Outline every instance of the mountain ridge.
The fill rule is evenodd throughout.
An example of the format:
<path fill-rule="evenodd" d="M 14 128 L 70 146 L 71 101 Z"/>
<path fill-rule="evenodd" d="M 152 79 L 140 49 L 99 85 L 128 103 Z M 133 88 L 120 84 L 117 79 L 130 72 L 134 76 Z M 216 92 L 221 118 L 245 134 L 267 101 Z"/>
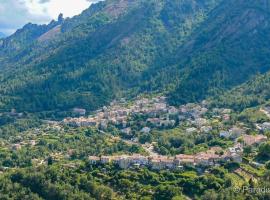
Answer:
<path fill-rule="evenodd" d="M 0 51 L 0 60 L 3 73 L 0 77 L 0 107 L 7 110 L 18 106 L 17 110 L 36 112 L 47 110 L 67 110 L 73 107 L 83 107 L 92 110 L 107 104 L 115 98 L 136 96 L 141 93 L 163 93 L 169 96 L 170 102 L 176 105 L 189 102 L 200 101 L 210 96 L 217 95 L 249 80 L 254 74 L 267 72 L 270 68 L 268 56 L 270 52 L 267 48 L 270 42 L 269 36 L 269 4 L 266 0 L 250 1 L 199 0 L 185 1 L 174 0 L 170 1 L 164 0 L 156 1 L 110 0 L 94 4 L 80 15 L 60 21 L 61 28 L 49 35 L 45 42 L 41 42 L 37 39 L 59 25 L 59 21 L 49 28 L 40 27 L 43 31 L 39 31 L 33 43 L 24 45 L 16 51 L 9 49 Z"/>

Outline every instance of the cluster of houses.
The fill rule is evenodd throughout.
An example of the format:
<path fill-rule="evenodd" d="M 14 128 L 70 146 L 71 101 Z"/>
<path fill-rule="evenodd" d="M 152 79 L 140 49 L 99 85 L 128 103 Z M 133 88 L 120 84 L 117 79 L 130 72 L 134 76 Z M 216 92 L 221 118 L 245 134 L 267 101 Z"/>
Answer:
<path fill-rule="evenodd" d="M 132 167 L 136 167 L 145 166 L 150 167 L 157 170 L 168 169 L 181 169 L 184 165 L 201 166 L 205 167 L 210 166 L 218 166 L 222 163 L 231 161 L 241 163 L 243 155 L 243 146 L 251 146 L 258 145 L 266 141 L 267 141 L 267 137 L 263 135 L 247 135 L 245 134 L 241 136 L 243 141 L 241 143 L 237 142 L 234 145 L 234 146 L 224 150 L 220 147 L 213 147 L 209 150 L 205 152 L 201 152 L 194 155 L 179 154 L 174 157 L 165 156 L 156 154 L 156 155 L 147 156 L 143 156 L 138 154 L 131 155 L 109 156 L 99 156 L 101 157 L 93 156 L 88 157 L 91 164 L 107 164 L 111 163 L 115 164 L 124 169 Z"/>
<path fill-rule="evenodd" d="M 111 103 L 111 105 L 107 107 L 105 106 L 101 109 L 97 111 L 94 115 L 87 117 L 82 116 L 77 118 L 65 118 L 63 121 L 64 124 L 72 126 L 81 127 L 96 127 L 102 129 L 106 129 L 109 124 L 117 125 L 122 127 L 123 129 L 128 128 L 128 123 L 131 115 L 140 114 L 150 116 L 147 120 L 148 124 L 157 127 L 161 127 L 174 126 L 177 122 L 169 117 L 178 114 L 179 110 L 172 106 L 168 106 L 166 102 L 166 97 L 161 96 L 150 99 L 142 98 L 135 101 L 132 105 L 128 105 L 128 103 L 123 99 L 118 102 L 115 101 Z M 85 109 L 77 109 L 73 111 L 84 116 L 85 113 Z"/>
<path fill-rule="evenodd" d="M 188 127 L 186 130 L 187 135 L 188 134 L 196 132 L 197 133 L 207 133 L 212 132 L 213 128 L 211 124 L 218 123 L 221 121 L 229 121 L 231 117 L 230 115 L 231 111 L 230 109 L 219 109 L 215 108 L 211 110 L 208 110 L 207 105 L 207 101 L 206 103 L 205 101 L 200 104 L 190 104 L 184 105 L 180 107 L 180 113 L 179 117 L 180 121 L 184 121 L 187 123 Z M 211 116 L 212 120 L 209 120 L 209 117 L 205 117 L 207 113 L 212 115 Z"/>
<path fill-rule="evenodd" d="M 168 169 L 179 169 L 184 168 L 182 167 L 186 165 L 201 166 L 210 166 L 219 165 L 219 163 L 224 162 L 230 161 L 241 162 L 242 160 L 242 155 L 243 149 L 241 144 L 236 144 L 235 146 L 229 149 L 224 153 L 220 147 L 215 147 L 205 152 L 202 152 L 195 155 L 190 155 L 180 154 L 173 157 L 164 156 L 160 155 L 154 156 L 144 156 L 136 154 L 132 155 L 108 156 L 103 156 L 99 157 L 95 156 L 90 156 L 88 161 L 92 164 L 98 164 L 100 163 L 105 164 L 112 163 L 117 165 L 121 168 L 125 169 L 131 167 L 136 167 L 145 166 L 150 167 L 157 170 Z"/>
<path fill-rule="evenodd" d="M 166 97 L 159 96 L 152 98 L 142 98 L 135 100 L 133 104 L 129 105 L 124 99 L 118 102 L 115 101 L 111 103 L 111 105 L 107 107 L 105 106 L 94 114 L 88 117 L 83 116 L 75 118 L 66 118 L 61 122 L 64 124 L 77 127 L 96 127 L 102 129 L 106 129 L 109 124 L 116 125 L 121 128 L 121 132 L 128 134 L 132 131 L 130 127 L 130 119 L 135 115 L 141 115 L 146 116 L 147 119 L 144 122 L 144 127 L 142 127 L 141 131 L 146 133 L 150 132 L 152 128 L 168 128 L 175 127 L 178 123 L 187 122 L 190 124 L 190 128 L 187 128 L 186 133 L 198 132 L 202 132 L 206 133 L 210 132 L 212 128 L 209 124 L 209 120 L 202 117 L 208 112 L 207 106 L 207 102 L 205 100 L 200 104 L 194 104 L 192 103 L 180 106 L 180 107 L 169 106 L 166 101 Z M 216 118 L 217 117 L 221 118 L 224 120 L 229 120 L 231 110 L 227 109 L 214 109 L 213 112 L 217 114 Z M 77 108 L 72 111 L 84 116 L 86 112 L 84 109 L 80 109 Z"/>
<path fill-rule="evenodd" d="M 130 135 L 133 130 L 130 121 L 133 115 L 143 115 L 143 125 L 140 132 L 146 133 L 150 133 L 152 128 L 168 128 L 173 127 L 179 124 L 184 124 L 186 134 L 197 133 L 209 133 L 215 128 L 211 127 L 216 123 L 225 122 L 231 120 L 232 109 L 215 108 L 208 111 L 208 104 L 205 100 L 199 104 L 190 103 L 179 107 L 169 106 L 166 101 L 166 98 L 162 96 L 152 98 L 139 98 L 130 105 L 123 99 L 118 102 L 114 101 L 108 107 L 104 107 L 88 117 L 70 118 L 63 119 L 63 123 L 67 125 L 79 127 L 96 127 L 100 129 L 106 129 L 109 123 L 115 125 L 120 129 L 123 134 Z M 231 161 L 240 162 L 242 161 L 243 146 L 247 146 L 256 145 L 261 143 L 267 141 L 267 137 L 263 135 L 247 135 L 247 129 L 234 126 L 225 131 L 219 129 L 219 136 L 222 138 L 230 139 L 235 141 L 235 145 L 227 150 L 223 151 L 219 148 L 213 148 L 205 152 L 202 152 L 195 155 L 178 155 L 174 157 L 169 157 L 156 154 L 151 156 L 133 155 L 109 156 L 102 156 L 100 157 L 90 156 L 89 159 L 92 164 L 99 163 L 114 163 L 118 165 L 122 168 L 126 168 L 134 166 L 148 166 L 154 169 L 163 169 L 167 168 L 171 169 L 180 168 L 187 163 L 196 166 L 208 166 L 217 165 L 221 162 Z M 260 124 L 260 128 L 270 130 L 270 123 Z M 81 115 L 85 115 L 86 111 L 82 109 L 77 109 L 73 111 Z M 242 142 L 240 144 L 238 138 L 242 138 Z M 211 121 L 209 118 L 209 113 L 211 116 Z"/>
<path fill-rule="evenodd" d="M 23 117 L 24 114 L 20 112 L 18 112 L 14 109 L 10 109 L 12 110 L 9 112 L 0 112 L 0 117 L 5 116 L 16 117 L 20 118 Z"/>
<path fill-rule="evenodd" d="M 220 131 L 219 135 L 221 135 L 219 136 L 227 139 L 234 139 L 238 138 L 246 133 L 246 130 L 244 129 L 242 129 L 238 127 L 234 127 L 232 128 L 227 131 Z"/>
<path fill-rule="evenodd" d="M 242 137 L 243 141 L 243 144 L 246 146 L 258 145 L 262 143 L 267 141 L 268 140 L 267 136 L 263 135 L 248 135 L 244 134 Z"/>
<path fill-rule="evenodd" d="M 12 144 L 11 147 L 12 150 L 19 150 L 24 146 L 30 145 L 31 146 L 35 146 L 36 144 L 36 140 L 30 140 L 28 141 L 23 141 L 19 143 Z"/>
<path fill-rule="evenodd" d="M 133 131 L 131 125 L 132 116 L 137 115 L 142 115 L 146 117 L 146 120 L 142 123 L 141 132 L 144 133 L 150 133 L 152 128 L 171 128 L 181 124 L 185 124 L 186 128 L 185 132 L 188 134 L 195 133 L 210 133 L 213 129 L 212 124 L 216 122 L 225 121 L 230 121 L 232 110 L 221 108 L 215 108 L 208 111 L 208 102 L 204 101 L 199 104 L 190 103 L 179 107 L 169 106 L 166 101 L 166 97 L 159 96 L 152 98 L 139 98 L 131 105 L 124 99 L 112 102 L 109 107 L 104 107 L 88 117 L 66 118 L 61 122 L 67 125 L 78 127 L 96 127 L 105 130 L 108 126 L 110 124 L 118 126 L 122 134 L 131 135 L 132 131 Z M 247 133 L 245 128 L 233 127 L 228 130 L 220 130 L 219 137 L 234 140 Z M 261 130 L 270 130 L 270 123 L 266 122 L 257 126 L 257 128 Z M 86 110 L 77 108 L 73 112 L 82 115 L 86 115 Z M 211 121 L 206 116 L 211 112 Z M 265 107 L 264 112 L 270 112 L 270 107 L 267 111 Z"/>
<path fill-rule="evenodd" d="M 255 125 L 258 130 L 262 132 L 270 131 L 270 122 L 263 122 L 265 123 L 255 124 Z M 270 108 L 268 105 L 267 107 L 261 108 L 260 111 L 264 113 L 269 119 L 270 117 Z"/>

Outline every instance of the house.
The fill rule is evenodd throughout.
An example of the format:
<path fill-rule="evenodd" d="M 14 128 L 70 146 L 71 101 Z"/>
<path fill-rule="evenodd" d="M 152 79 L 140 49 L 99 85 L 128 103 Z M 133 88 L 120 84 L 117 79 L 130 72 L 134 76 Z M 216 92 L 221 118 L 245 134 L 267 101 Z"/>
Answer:
<path fill-rule="evenodd" d="M 270 131 L 270 123 L 268 122 L 264 122 L 261 126 L 262 130 L 265 131 Z"/>
<path fill-rule="evenodd" d="M 179 115 L 178 117 L 179 121 L 183 121 L 186 120 L 186 116 L 184 115 Z"/>
<path fill-rule="evenodd" d="M 160 156 L 156 157 L 150 159 L 150 164 L 153 170 L 154 169 L 159 170 L 165 169 L 167 169 L 165 168 L 170 169 L 174 167 L 174 159 L 169 157 L 163 156 Z"/>
<path fill-rule="evenodd" d="M 112 162 L 120 167 L 120 168 L 125 169 L 130 168 L 128 167 L 135 166 L 148 165 L 149 163 L 148 157 L 143 156 L 138 154 L 135 154 L 130 156 L 128 155 L 115 156 L 107 157 L 101 157 L 101 162 L 103 163 L 107 163 Z M 104 158 L 104 162 L 103 160 Z"/>
<path fill-rule="evenodd" d="M 156 126 L 156 127 L 160 125 L 160 121 L 162 121 L 158 118 L 149 118 L 148 117 L 147 122 L 154 126 Z"/>
<path fill-rule="evenodd" d="M 204 133 L 210 133 L 208 132 L 212 131 L 212 127 L 210 126 L 204 126 L 202 127 L 201 127 L 200 131 Z"/>
<path fill-rule="evenodd" d="M 244 130 L 240 128 L 235 127 L 229 130 L 230 136 L 231 138 L 235 139 L 239 137 L 246 132 L 244 131 L 246 130 Z"/>
<path fill-rule="evenodd" d="M 256 145 L 261 143 L 267 141 L 267 136 L 261 135 L 255 135 L 257 136 L 249 135 L 243 135 L 243 142 L 245 146 L 247 146 Z"/>
<path fill-rule="evenodd" d="M 154 103 L 154 110 L 157 112 L 163 112 L 167 111 L 166 108 L 167 108 L 167 104 L 165 103 Z"/>
<path fill-rule="evenodd" d="M 203 118 L 199 118 L 195 119 L 194 123 L 197 127 L 201 127 L 207 124 L 207 120 Z"/>
<path fill-rule="evenodd" d="M 35 146 L 36 144 L 36 140 L 30 140 L 29 143 L 31 146 Z"/>
<path fill-rule="evenodd" d="M 74 108 L 72 111 L 72 113 L 76 115 L 83 116 L 86 114 L 86 110 L 81 108 Z"/>
<path fill-rule="evenodd" d="M 198 165 L 205 166 L 214 165 L 214 163 L 209 161 L 211 160 L 209 158 L 202 155 L 202 156 L 197 155 L 195 158 L 195 162 L 197 166 Z"/>
<path fill-rule="evenodd" d="M 204 107 L 202 107 L 200 111 L 200 114 L 203 115 L 207 113 L 208 111 L 208 109 Z"/>
<path fill-rule="evenodd" d="M 105 119 L 104 119 L 100 121 L 99 127 L 102 131 L 103 130 L 107 129 L 108 125 L 108 121 Z"/>
<path fill-rule="evenodd" d="M 172 106 L 170 106 L 168 110 L 168 114 L 171 115 L 177 115 L 179 112 L 180 111 L 176 108 Z"/>
<path fill-rule="evenodd" d="M 129 114 L 129 110 L 125 109 L 121 109 L 117 111 L 117 115 L 121 117 L 126 116 Z"/>
<path fill-rule="evenodd" d="M 102 164 L 106 164 L 111 162 L 112 161 L 112 157 L 110 156 L 101 156 L 100 160 Z"/>
<path fill-rule="evenodd" d="M 141 132 L 144 133 L 150 133 L 151 129 L 149 127 L 145 127 L 141 129 Z"/>
<path fill-rule="evenodd" d="M 89 156 L 88 159 L 91 165 L 92 164 L 98 164 L 96 163 L 100 162 L 101 158 L 100 160 L 100 157 L 94 156 Z"/>
<path fill-rule="evenodd" d="M 20 145 L 22 144 L 13 144 L 12 147 L 13 150 L 20 150 L 22 146 Z"/>
<path fill-rule="evenodd" d="M 224 109 L 220 112 L 223 114 L 229 114 L 233 111 L 230 109 Z"/>
<path fill-rule="evenodd" d="M 219 137 L 226 138 L 228 139 L 230 137 L 230 133 L 227 131 L 221 131 L 219 135 L 221 136 Z"/>
<path fill-rule="evenodd" d="M 227 148 L 229 149 L 227 150 L 231 153 L 242 153 L 243 151 L 243 149 L 242 144 L 238 143 L 234 145 L 234 147 Z"/>
<path fill-rule="evenodd" d="M 93 127 L 97 126 L 97 122 L 93 119 L 87 119 L 80 121 L 80 126 L 85 127 Z"/>
<path fill-rule="evenodd" d="M 130 157 L 132 160 L 132 164 L 144 165 L 148 165 L 149 164 L 149 160 L 148 157 L 143 156 L 138 154 L 135 154 Z"/>
<path fill-rule="evenodd" d="M 185 114 L 189 112 L 189 109 L 185 106 L 180 106 L 179 111 L 180 109 L 180 113 Z"/>
<path fill-rule="evenodd" d="M 158 126 L 165 127 L 173 126 L 177 123 L 176 122 L 175 120 L 171 120 L 165 119 L 167 120 L 162 120 L 160 121 L 160 125 Z"/>
<path fill-rule="evenodd" d="M 16 116 L 17 114 L 16 109 L 12 108 L 14 109 L 11 109 L 10 114 L 10 116 Z"/>
<path fill-rule="evenodd" d="M 132 131 L 130 127 L 124 129 L 122 129 L 121 132 L 122 133 L 126 135 L 130 135 Z"/>
<path fill-rule="evenodd" d="M 160 159 L 161 163 L 163 169 L 170 169 L 174 168 L 174 158 L 166 157 L 168 158 L 162 158 Z"/>
<path fill-rule="evenodd" d="M 213 151 L 210 151 L 206 152 L 198 153 L 195 157 L 195 163 L 199 165 L 207 166 L 212 165 L 212 167 L 215 163 L 216 161 L 217 163 L 220 157 L 219 155 L 215 154 L 215 152 Z"/>
<path fill-rule="evenodd" d="M 174 159 L 175 166 L 179 166 L 185 164 L 190 164 L 194 165 L 195 163 L 195 157 L 194 155 L 190 155 L 180 154 L 175 156 L 175 161 Z"/>
<path fill-rule="evenodd" d="M 188 128 L 186 129 L 186 133 L 190 134 L 193 133 L 197 132 L 198 130 L 196 128 L 192 127 L 193 128 Z"/>
<path fill-rule="evenodd" d="M 126 155 L 122 156 L 119 158 L 114 160 L 115 162 L 120 168 L 125 169 L 126 169 L 131 165 L 132 161 L 129 156 L 124 156 Z"/>
<path fill-rule="evenodd" d="M 151 168 L 155 170 L 159 170 L 163 169 L 162 166 L 162 165 L 159 158 L 152 158 L 150 162 Z"/>
<path fill-rule="evenodd" d="M 241 163 L 242 161 L 242 156 L 240 154 L 236 153 L 232 153 L 231 156 L 231 160 L 235 162 Z"/>
<path fill-rule="evenodd" d="M 264 166 L 265 165 L 257 162 L 250 162 L 251 165 L 256 168 L 260 168 Z"/>
<path fill-rule="evenodd" d="M 122 125 L 120 124 L 124 125 L 122 124 L 127 124 L 127 116 L 117 116 L 116 119 L 116 124 L 118 125 Z"/>
<path fill-rule="evenodd" d="M 103 112 L 107 112 L 108 111 L 108 107 L 104 106 L 103 105 L 102 110 Z"/>
<path fill-rule="evenodd" d="M 230 115 L 228 114 L 224 114 L 222 117 L 224 121 L 229 121 L 230 119 Z"/>

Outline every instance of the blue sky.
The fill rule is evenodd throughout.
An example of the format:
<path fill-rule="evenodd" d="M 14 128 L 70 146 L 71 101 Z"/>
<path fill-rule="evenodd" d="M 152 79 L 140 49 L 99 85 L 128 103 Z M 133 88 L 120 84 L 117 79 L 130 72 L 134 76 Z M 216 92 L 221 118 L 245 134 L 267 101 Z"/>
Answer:
<path fill-rule="evenodd" d="M 0 0 L 0 31 L 7 35 L 14 33 L 18 28 L 20 28 L 27 23 L 31 22 L 32 23 L 42 24 L 50 22 L 52 19 L 56 19 L 60 13 L 64 13 L 64 17 L 71 17 L 75 15 L 79 14 L 85 9 L 89 7 L 93 2 L 97 2 L 99 0 Z"/>

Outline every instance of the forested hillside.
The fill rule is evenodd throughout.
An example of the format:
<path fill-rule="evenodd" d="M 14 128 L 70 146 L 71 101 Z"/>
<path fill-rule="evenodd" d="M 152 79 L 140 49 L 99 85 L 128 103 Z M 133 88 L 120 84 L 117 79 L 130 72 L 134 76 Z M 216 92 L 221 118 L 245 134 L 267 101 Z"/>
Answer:
<path fill-rule="evenodd" d="M 209 17 L 194 33 L 180 51 L 179 56 L 185 58 L 183 73 L 184 73 L 176 90 L 172 93 L 171 98 L 175 103 L 194 101 L 205 98 L 208 94 L 209 96 L 218 95 L 223 91 L 246 81 L 257 73 L 264 73 L 269 70 L 270 64 L 269 56 L 270 52 L 268 47 L 270 43 L 268 35 L 270 30 L 269 23 L 269 13 L 270 9 L 268 1 L 257 1 L 241 0 L 233 1 L 229 0 L 223 2 L 214 10 L 210 13 Z"/>
<path fill-rule="evenodd" d="M 267 104 L 270 98 L 270 76 L 269 71 L 268 73 L 261 75 L 257 75 L 256 77 L 249 81 L 224 93 L 223 95 L 212 97 L 212 102 L 213 106 L 223 106 L 232 108 L 238 111 L 240 111 L 246 108 L 255 107 L 263 104 Z"/>
<path fill-rule="evenodd" d="M 48 25 L 37 25 L 29 24 L 11 36 L 0 41 L 0 68 L 2 72 L 0 76 L 0 108 L 6 110 L 14 108 L 20 111 L 35 112 L 53 110 L 68 110 L 74 107 L 83 107 L 89 110 L 93 110 L 119 97 L 130 97 L 143 93 L 150 93 L 162 92 L 169 96 L 171 103 L 178 104 L 201 100 L 243 83 L 259 72 L 264 73 L 270 69 L 269 51 L 270 37 L 269 15 L 270 9 L 268 0 L 225 0 L 136 0 L 107 0 L 93 5 L 80 15 L 65 19 L 60 15 L 58 21 L 53 21 Z"/>

